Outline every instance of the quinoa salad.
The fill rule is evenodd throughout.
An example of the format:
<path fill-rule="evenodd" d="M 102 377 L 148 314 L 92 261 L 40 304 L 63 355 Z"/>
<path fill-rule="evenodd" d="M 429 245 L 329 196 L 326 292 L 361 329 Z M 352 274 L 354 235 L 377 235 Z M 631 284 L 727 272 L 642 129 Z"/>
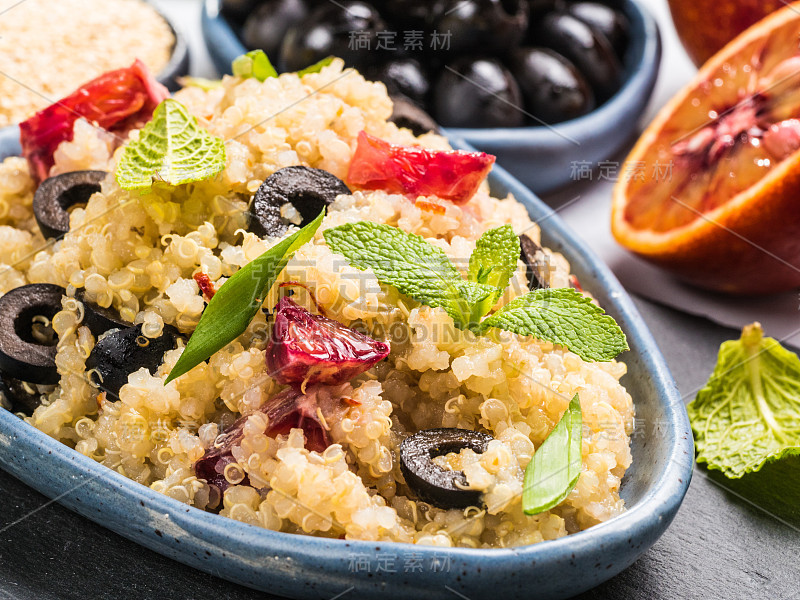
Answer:
<path fill-rule="evenodd" d="M 633 399 L 620 382 L 627 366 L 613 358 L 627 346 L 615 325 L 580 287 L 564 257 L 540 246 L 540 228 L 513 197 L 493 198 L 485 178 L 495 159 L 484 154 L 452 151 L 446 139 L 432 131 L 418 136 L 390 121 L 394 106 L 383 83 L 373 83 L 335 58 L 305 72 L 260 76 L 256 59 L 216 83 L 183 88 L 170 99 L 141 64 L 127 72 L 138 99 L 135 110 L 116 121 L 72 119 L 59 140 L 40 136 L 48 108 L 22 125 L 23 157 L 6 158 L 0 170 L 0 318 L 6 319 L 0 343 L 0 388 L 4 405 L 37 429 L 119 473 L 187 505 L 267 529 L 322 537 L 498 549 L 556 539 L 606 521 L 624 511 L 619 485 L 632 460 Z M 217 165 L 182 178 L 141 167 L 160 151 L 156 143 L 178 123 L 190 160 Z M 561 302 L 576 309 L 545 323 L 535 320 Z M 389 258 L 410 266 L 391 270 Z M 240 290 L 258 281 L 249 298 Z"/>

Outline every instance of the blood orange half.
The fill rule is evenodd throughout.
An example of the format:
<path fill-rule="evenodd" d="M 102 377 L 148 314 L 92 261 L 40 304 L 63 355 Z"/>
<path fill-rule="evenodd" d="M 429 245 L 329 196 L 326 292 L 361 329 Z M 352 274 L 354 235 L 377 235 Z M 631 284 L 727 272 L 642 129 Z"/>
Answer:
<path fill-rule="evenodd" d="M 768 16 L 739 36 L 705 64 L 694 80 L 666 105 L 639 140 L 627 160 L 623 176 L 614 189 L 611 228 L 617 240 L 628 249 L 695 285 L 710 289 L 741 294 L 767 293 L 800 287 L 800 1 Z"/>

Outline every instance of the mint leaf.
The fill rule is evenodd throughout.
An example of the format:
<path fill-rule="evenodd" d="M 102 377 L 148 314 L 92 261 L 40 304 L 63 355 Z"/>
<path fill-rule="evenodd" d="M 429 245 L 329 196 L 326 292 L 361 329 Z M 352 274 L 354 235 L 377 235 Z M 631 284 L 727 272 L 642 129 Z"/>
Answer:
<path fill-rule="evenodd" d="M 497 300 L 508 285 L 510 279 L 516 271 L 521 252 L 519 239 L 509 224 L 487 231 L 477 240 L 475 249 L 470 257 L 468 279 L 472 281 L 493 286 L 498 288 Z"/>
<path fill-rule="evenodd" d="M 785 349 L 774 338 L 764 337 L 760 324 L 755 323 L 744 327 L 740 340 L 726 341 L 721 345 L 716 366 L 708 382 L 688 406 L 688 412 L 695 436 L 698 463 L 707 463 L 709 469 L 721 470 L 728 478 L 739 478 L 747 473 L 757 471 L 767 462 L 800 453 L 800 359 L 796 354 Z"/>
<path fill-rule="evenodd" d="M 165 384 L 187 372 L 235 339 L 244 332 L 261 307 L 265 298 L 294 252 L 313 238 L 325 215 L 324 209 L 316 219 L 294 234 L 284 239 L 236 272 L 214 295 L 206 307 L 197 326 L 181 356 L 167 378 Z"/>
<path fill-rule="evenodd" d="M 529 515 L 541 513 L 558 505 L 568 496 L 577 483 L 581 472 L 582 460 L 582 413 L 578 394 L 575 394 L 561 419 L 542 444 L 535 452 L 525 471 L 523 485 L 522 507 L 524 512 Z"/>
<path fill-rule="evenodd" d="M 225 165 L 226 155 L 223 140 L 210 134 L 199 126 L 196 119 L 179 102 L 168 98 L 161 102 L 155 110 L 152 119 L 140 132 L 139 139 L 126 146 L 116 171 L 116 181 L 125 190 L 150 190 L 154 180 L 163 181 L 171 185 L 178 185 L 207 179 L 222 171 Z"/>
<path fill-rule="evenodd" d="M 330 65 L 336 57 L 332 56 L 329 56 L 297 72 L 296 74 L 301 77 L 308 74 L 317 73 L 321 71 L 323 67 Z"/>
<path fill-rule="evenodd" d="M 268 78 L 277 77 L 278 73 L 263 50 L 258 49 L 249 52 L 234 59 L 232 63 L 232 72 L 234 76 L 245 78 L 254 78 L 262 82 Z"/>
<path fill-rule="evenodd" d="M 490 328 L 495 327 L 526 336 L 530 336 L 564 346 L 587 361 L 609 361 L 628 348 L 625 335 L 611 316 L 607 315 L 588 298 L 571 288 L 539 289 L 515 299 L 486 319 L 474 331 L 481 334 Z"/>
<path fill-rule="evenodd" d="M 498 295 L 498 288 L 490 285 L 463 280 L 458 281 L 458 287 L 461 295 L 464 299 L 469 307 L 469 319 L 465 326 L 468 329 L 473 329 L 478 326 L 482 318 L 493 307 L 502 292 L 502 289 Z"/>
<path fill-rule="evenodd" d="M 443 308 L 454 320 L 457 326 L 464 328 L 470 323 L 471 308 L 462 293 L 463 278 L 444 252 L 425 241 L 422 237 L 404 232 L 398 228 L 387 225 L 363 221 L 334 227 L 325 231 L 324 236 L 331 250 L 346 257 L 353 266 L 360 269 L 371 269 L 381 282 L 395 287 L 402 293 L 428 306 Z"/>

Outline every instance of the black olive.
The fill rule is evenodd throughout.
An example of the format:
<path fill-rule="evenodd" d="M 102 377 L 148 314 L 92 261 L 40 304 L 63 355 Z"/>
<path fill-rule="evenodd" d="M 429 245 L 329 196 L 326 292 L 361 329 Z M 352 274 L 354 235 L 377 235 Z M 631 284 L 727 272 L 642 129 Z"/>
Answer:
<path fill-rule="evenodd" d="M 509 71 L 498 60 L 487 58 L 463 58 L 443 70 L 435 85 L 434 104 L 436 121 L 445 127 L 473 127 L 478 128 L 501 127 L 515 127 L 524 124 L 523 99 L 517 83 Z"/>
<path fill-rule="evenodd" d="M 449 47 L 441 48 L 457 54 L 473 54 L 477 48 L 481 53 L 499 54 L 515 47 L 520 43 L 528 26 L 528 6 L 526 0 L 449 0 L 441 9 L 441 15 L 434 24 L 434 31 L 449 36 Z"/>
<path fill-rule="evenodd" d="M 270 0 L 261 5 L 248 16 L 243 27 L 242 38 L 246 46 L 250 49 L 262 49 L 272 60 L 277 60 L 282 40 L 286 30 L 300 22 L 308 16 L 308 8 L 303 0 Z"/>
<path fill-rule="evenodd" d="M 251 203 L 249 231 L 261 236 L 281 236 L 288 228 L 288 223 L 281 217 L 281 207 L 289 202 L 299 213 L 302 219 L 301 225 L 307 224 L 317 217 L 321 211 L 333 202 L 338 195 L 348 195 L 352 193 L 345 183 L 327 171 L 303 166 L 290 166 L 276 171 L 263 182 L 256 192 Z"/>
<path fill-rule="evenodd" d="M 35 389 L 33 385 L 11 377 L 3 373 L 0 373 L 0 406 L 30 416 L 41 402 L 41 394 Z"/>
<path fill-rule="evenodd" d="M 377 33 L 386 31 L 386 25 L 378 13 L 370 4 L 349 1 L 328 4 L 315 9 L 308 18 L 288 30 L 282 42 L 280 56 L 280 65 L 283 71 L 298 71 L 330 55 L 342 58 L 348 66 L 363 70 L 374 62 L 378 41 Z"/>
<path fill-rule="evenodd" d="M 227 19 L 234 22 L 240 23 L 244 21 L 250 13 L 258 7 L 260 0 L 222 0 L 221 5 L 221 14 Z"/>
<path fill-rule="evenodd" d="M 399 48 L 404 48 L 404 34 L 408 31 L 427 31 L 440 11 L 439 7 L 445 3 L 441 0 L 436 0 L 425 2 L 418 0 L 373 0 L 372 3 L 389 22 L 391 26 L 396 26 L 391 30 L 399 33 L 395 44 Z"/>
<path fill-rule="evenodd" d="M 603 102 L 612 96 L 620 87 L 622 67 L 609 42 L 601 35 L 597 33 L 587 24 L 568 14 L 549 13 L 531 31 L 532 45 L 547 47 L 557 52 L 572 62 L 590 83 L 599 102 Z"/>
<path fill-rule="evenodd" d="M 121 387 L 128 382 L 128 375 L 144 367 L 153 374 L 162 362 L 164 353 L 174 348 L 176 340 L 179 334 L 173 326 L 164 326 L 162 335 L 157 338 L 151 339 L 142 335 L 142 325 L 137 325 L 109 332 L 97 342 L 86 362 L 86 367 L 92 381 L 102 390 L 112 395 L 115 401 Z"/>
<path fill-rule="evenodd" d="M 98 336 L 111 329 L 115 329 L 128 327 L 132 324 L 122 319 L 114 309 L 102 307 L 85 299 L 85 290 L 82 287 L 75 292 L 75 298 L 84 305 L 84 315 L 82 324 L 88 326 L 94 336 Z"/>
<path fill-rule="evenodd" d="M 595 2 L 578 2 L 568 5 L 567 10 L 569 14 L 582 21 L 604 36 L 610 43 L 619 58 L 623 57 L 629 38 L 630 22 L 623 13 L 606 5 Z"/>
<path fill-rule="evenodd" d="M 461 471 L 450 471 L 436 465 L 431 459 L 435 457 L 469 448 L 478 453 L 483 453 L 494 438 L 488 434 L 469 430 L 453 428 L 438 428 L 421 431 L 406 438 L 400 445 L 400 462 L 401 470 L 408 486 L 424 501 L 442 508 L 462 508 L 481 505 L 481 491 L 463 489 L 467 484 L 466 475 Z"/>
<path fill-rule="evenodd" d="M 59 380 L 55 360 L 56 351 L 55 340 L 50 343 L 34 334 L 36 317 L 43 317 L 49 320 L 62 309 L 61 302 L 66 290 L 60 286 L 49 284 L 29 284 L 11 290 L 0 298 L 0 370 L 9 376 L 27 382 L 42 384 L 56 384 Z"/>
<path fill-rule="evenodd" d="M 549 264 L 542 248 L 529 237 L 523 234 L 519 236 L 521 251 L 521 260 L 526 266 L 526 276 L 531 290 L 549 288 L 549 274 L 548 270 Z"/>
<path fill-rule="evenodd" d="M 554 124 L 581 116 L 591 111 L 595 105 L 593 93 L 585 78 L 581 74 L 569 61 L 551 50 L 540 48 L 520 48 L 514 55 L 512 61 L 512 70 L 519 84 L 525 99 L 525 108 L 532 117 L 535 124 Z"/>
<path fill-rule="evenodd" d="M 433 131 L 437 133 L 442 133 L 438 125 L 429 114 L 424 111 L 412 102 L 401 97 L 392 97 L 393 105 L 393 111 L 389 120 L 394 123 L 399 127 L 408 128 L 417 136 Z"/>
<path fill-rule="evenodd" d="M 559 0 L 528 0 L 529 14 L 529 21 L 532 25 L 545 14 L 556 10 L 560 7 L 561 3 Z"/>
<path fill-rule="evenodd" d="M 425 69 L 418 60 L 411 58 L 401 58 L 386 62 L 381 67 L 370 72 L 371 79 L 385 83 L 390 96 L 403 96 L 416 103 L 421 107 L 425 106 L 430 89 L 429 75 Z"/>
<path fill-rule="evenodd" d="M 94 193 L 100 191 L 100 183 L 108 173 L 104 171 L 76 171 L 53 176 L 43 181 L 35 193 L 33 201 L 33 209 L 35 217 L 43 236 L 47 238 L 59 238 L 69 231 L 69 209 L 79 204 L 85 204 Z"/>

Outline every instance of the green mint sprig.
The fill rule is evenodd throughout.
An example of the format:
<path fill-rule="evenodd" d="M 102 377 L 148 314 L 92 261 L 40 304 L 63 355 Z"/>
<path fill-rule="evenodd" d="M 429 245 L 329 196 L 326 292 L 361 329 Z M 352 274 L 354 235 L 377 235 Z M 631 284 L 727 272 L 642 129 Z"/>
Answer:
<path fill-rule="evenodd" d="M 388 225 L 362 221 L 325 230 L 324 237 L 332 251 L 342 255 L 357 269 L 371 269 L 378 279 L 423 304 L 445 310 L 453 319 L 457 327 L 482 334 L 492 327 L 566 346 L 586 361 L 609 361 L 628 348 L 625 336 L 614 319 L 573 288 L 538 290 L 517 298 L 486 319 L 483 319 L 502 294 L 515 270 L 520 251 L 519 242 L 509 225 L 488 231 L 476 242 L 476 249 L 470 259 L 468 279 L 464 279 L 443 251 L 417 236 Z"/>
<path fill-rule="evenodd" d="M 208 179 L 223 170 L 226 160 L 225 146 L 223 140 L 210 134 L 199 126 L 196 119 L 188 113 L 187 109 L 177 101 L 167 98 L 155 109 L 152 120 L 141 129 L 138 140 L 129 143 L 125 148 L 115 174 L 117 182 L 122 189 L 146 191 L 150 190 L 154 181 L 162 181 L 174 186 Z"/>
<path fill-rule="evenodd" d="M 258 49 L 249 52 L 234 59 L 232 63 L 231 68 L 233 75 L 244 79 L 251 78 L 255 78 L 259 81 L 262 82 L 269 78 L 278 77 L 278 73 L 266 54 L 263 50 Z M 300 77 L 308 74 L 320 72 L 324 67 L 329 65 L 334 60 L 335 56 L 329 56 L 295 73 Z"/>

